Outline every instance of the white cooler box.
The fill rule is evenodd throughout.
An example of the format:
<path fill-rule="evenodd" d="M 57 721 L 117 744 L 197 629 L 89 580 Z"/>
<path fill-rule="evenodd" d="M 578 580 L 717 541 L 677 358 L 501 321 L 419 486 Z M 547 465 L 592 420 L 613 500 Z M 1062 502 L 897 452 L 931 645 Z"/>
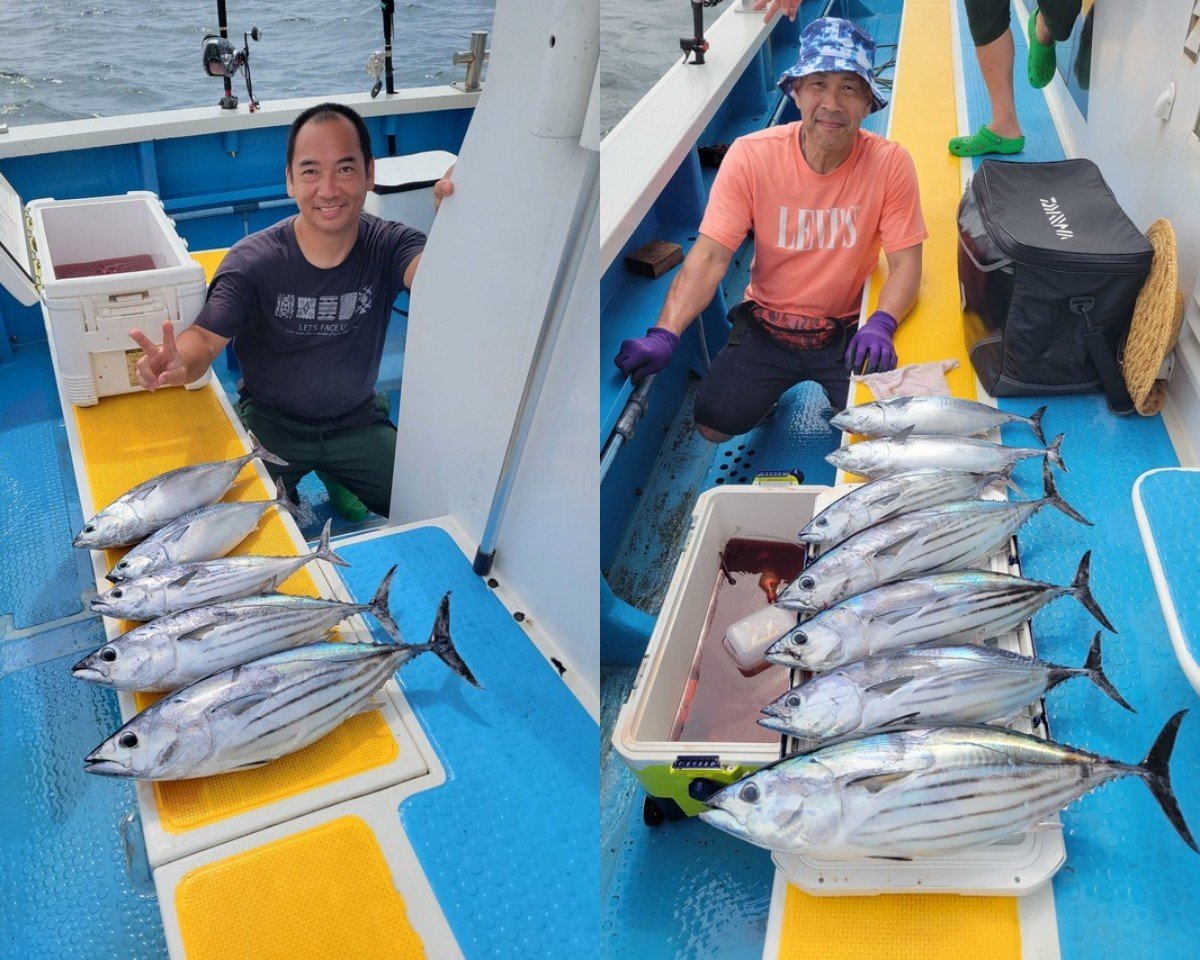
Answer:
<path fill-rule="evenodd" d="M 428 151 L 409 155 L 375 158 L 375 186 L 367 196 L 364 205 L 365 211 L 381 218 L 400 222 L 428 234 L 433 223 L 435 212 L 432 189 L 436 183 L 456 161 L 456 155 L 446 151 Z"/>
<path fill-rule="evenodd" d="M 705 633 L 726 543 L 732 538 L 792 539 L 814 515 L 854 486 L 808 486 L 773 488 L 768 486 L 720 487 L 699 496 L 690 531 L 633 687 L 616 720 L 612 744 L 648 793 L 651 804 L 669 813 L 694 815 L 706 807 L 689 794 L 688 785 L 698 777 L 729 783 L 781 757 L 780 738 L 757 743 L 672 740 L 677 714 L 689 688 L 701 638 Z M 952 857 L 906 863 L 886 861 L 825 861 L 775 853 L 773 861 L 790 882 L 812 894 L 947 893 L 1014 896 L 1032 892 L 1047 882 L 1066 860 L 1061 830 L 1037 830 Z M 1032 637 L 1027 625 L 997 639 L 1000 647 L 1032 656 Z M 989 568 L 1001 572 L 1020 573 L 1003 552 L 995 556 Z M 1032 733 L 1031 720 L 1021 716 L 1012 727 Z M 764 703 L 747 704 L 747 714 L 756 716 Z"/>
<path fill-rule="evenodd" d="M 161 322 L 171 319 L 177 335 L 194 321 L 205 301 L 206 285 L 203 267 L 191 258 L 155 194 L 141 190 L 118 196 L 59 201 L 51 199 L 33 200 L 26 209 L 9 183 L 0 176 L 0 281 L 26 307 L 40 301 L 62 397 L 78 406 L 92 406 L 101 397 L 140 390 L 134 369 L 142 353 L 129 336 L 130 329 L 142 329 L 154 342 L 161 342 Z M 188 389 L 201 387 L 210 378 L 208 373 Z"/>

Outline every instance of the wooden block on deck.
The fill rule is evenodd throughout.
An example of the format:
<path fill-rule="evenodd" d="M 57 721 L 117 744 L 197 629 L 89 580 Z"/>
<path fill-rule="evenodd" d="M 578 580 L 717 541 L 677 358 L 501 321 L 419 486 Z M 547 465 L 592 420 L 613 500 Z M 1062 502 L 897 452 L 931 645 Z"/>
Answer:
<path fill-rule="evenodd" d="M 636 274 L 656 279 L 684 260 L 682 247 L 678 244 L 657 240 L 653 240 L 625 257 L 626 269 Z"/>

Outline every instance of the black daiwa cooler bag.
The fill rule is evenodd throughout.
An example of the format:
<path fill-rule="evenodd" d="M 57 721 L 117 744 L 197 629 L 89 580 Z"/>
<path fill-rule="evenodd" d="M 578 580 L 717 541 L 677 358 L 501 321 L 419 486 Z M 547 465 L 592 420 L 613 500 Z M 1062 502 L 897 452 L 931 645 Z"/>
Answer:
<path fill-rule="evenodd" d="M 1133 409 L 1119 369 L 1119 359 L 1138 293 L 1148 273 L 1154 249 L 1119 206 L 1094 163 L 1084 158 L 1048 163 L 983 162 L 960 202 L 958 264 L 969 353 L 980 382 L 993 397 L 1084 392 L 1104 389 L 1114 413 Z"/>

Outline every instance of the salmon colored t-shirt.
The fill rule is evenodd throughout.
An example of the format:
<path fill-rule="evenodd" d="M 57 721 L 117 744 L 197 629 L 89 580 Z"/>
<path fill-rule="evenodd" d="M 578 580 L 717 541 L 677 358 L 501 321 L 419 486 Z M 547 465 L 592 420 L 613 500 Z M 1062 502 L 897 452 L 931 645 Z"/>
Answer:
<path fill-rule="evenodd" d="M 862 286 L 876 267 L 880 246 L 888 254 L 920 243 L 928 236 L 920 209 L 918 183 L 913 159 L 900 144 L 860 129 L 849 157 L 832 173 L 821 175 L 811 169 L 800 151 L 801 121 L 749 134 L 734 141 L 722 161 L 699 232 L 734 251 L 752 229 L 754 233 L 754 258 L 745 297 L 769 309 L 809 317 L 844 317 L 859 314 Z"/>

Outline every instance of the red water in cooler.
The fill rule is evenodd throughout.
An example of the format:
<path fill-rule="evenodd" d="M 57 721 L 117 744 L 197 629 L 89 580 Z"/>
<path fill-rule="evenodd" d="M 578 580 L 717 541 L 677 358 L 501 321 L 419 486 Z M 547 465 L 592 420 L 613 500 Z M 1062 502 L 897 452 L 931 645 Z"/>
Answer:
<path fill-rule="evenodd" d="M 85 277 L 111 275 L 156 269 L 153 259 L 149 254 L 136 254 L 82 263 L 54 264 L 54 271 L 57 279 L 71 279 Z"/>
<path fill-rule="evenodd" d="M 779 734 L 757 725 L 761 708 L 789 689 L 789 670 L 779 666 L 765 666 L 750 674 L 743 673 L 724 646 L 725 633 L 734 623 L 774 601 L 776 589 L 795 578 L 804 566 L 805 550 L 802 544 L 734 537 L 724 546 L 721 575 L 715 587 L 704 634 L 699 645 L 671 736 L 672 741 L 705 742 L 771 743 L 778 740 Z"/>

